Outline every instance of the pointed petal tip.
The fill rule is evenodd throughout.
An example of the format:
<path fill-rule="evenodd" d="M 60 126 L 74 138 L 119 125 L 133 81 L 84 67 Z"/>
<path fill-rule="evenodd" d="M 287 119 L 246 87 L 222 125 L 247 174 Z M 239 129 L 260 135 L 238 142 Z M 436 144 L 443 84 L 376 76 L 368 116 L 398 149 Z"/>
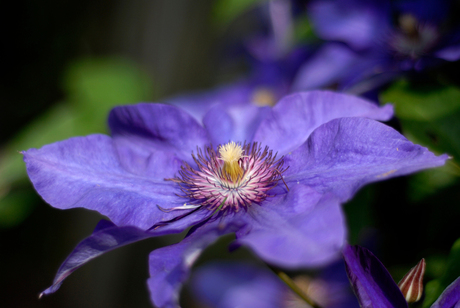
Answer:
<path fill-rule="evenodd" d="M 398 286 L 403 294 L 405 298 L 408 303 L 413 303 L 418 301 L 422 297 L 423 291 L 423 277 L 425 272 L 426 264 L 425 260 L 426 259 L 422 258 L 417 265 L 410 269 L 408 273 L 404 276 L 398 284 Z"/>
<path fill-rule="evenodd" d="M 47 290 L 51 289 L 49 288 L 39 293 L 38 298 L 40 300 L 45 296 L 50 294 L 50 292 Z M 53 293 L 52 291 L 51 294 L 52 293 Z"/>

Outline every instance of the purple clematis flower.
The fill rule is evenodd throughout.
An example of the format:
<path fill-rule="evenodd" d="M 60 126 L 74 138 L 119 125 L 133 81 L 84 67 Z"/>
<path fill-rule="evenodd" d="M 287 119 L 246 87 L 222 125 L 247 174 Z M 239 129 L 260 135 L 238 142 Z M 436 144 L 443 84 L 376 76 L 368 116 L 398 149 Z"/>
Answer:
<path fill-rule="evenodd" d="M 360 303 L 361 307 L 371 307 L 375 308 L 382 307 L 388 308 L 389 307 L 399 308 L 408 307 L 405 297 L 384 266 L 370 251 L 365 248 L 358 246 L 346 246 L 343 253 L 347 269 L 347 273 L 355 293 Z M 444 291 L 437 300 L 431 307 L 434 308 L 455 308 L 460 306 L 460 276 L 449 286 Z"/>
<path fill-rule="evenodd" d="M 341 90 L 361 94 L 376 88 L 407 72 L 421 70 L 448 61 L 460 60 L 460 28 L 447 22 L 449 10 L 455 2 L 447 0 L 404 0 L 400 1 L 378 0 L 316 0 L 309 3 L 308 10 L 317 35 L 326 41 L 325 45 L 301 68 L 294 84 L 294 90 L 304 90 L 335 85 Z"/>
<path fill-rule="evenodd" d="M 264 268 L 258 267 L 249 263 L 215 262 L 197 269 L 193 275 L 191 281 L 192 290 L 198 299 L 211 307 L 222 308 L 238 307 L 271 308 L 279 308 L 310 307 L 272 272 Z M 325 308 L 359 308 L 358 303 L 351 289 L 346 274 L 343 262 L 338 262 L 320 271 L 319 275 L 299 275 L 294 278 L 296 285 L 315 302 Z"/>
<path fill-rule="evenodd" d="M 88 261 L 109 250 L 149 237 L 181 232 L 191 227 L 186 237 L 179 243 L 153 251 L 149 259 L 151 277 L 148 281 L 152 302 L 158 307 L 176 307 L 180 288 L 194 262 L 205 248 L 223 234 L 236 233 L 235 245 L 246 245 L 267 263 L 286 268 L 313 267 L 326 264 L 337 258 L 347 235 L 340 204 L 348 200 L 365 184 L 445 164 L 448 155 L 436 156 L 423 147 L 413 144 L 393 129 L 375 120 L 388 120 L 392 115 L 392 106 L 379 107 L 361 98 L 331 92 L 316 91 L 294 94 L 284 98 L 273 108 L 247 105 L 235 110 L 233 105 L 216 105 L 207 112 L 200 122 L 178 107 L 159 104 L 139 104 L 114 108 L 109 115 L 110 136 L 94 135 L 73 138 L 23 152 L 28 174 L 35 188 L 45 201 L 59 209 L 81 207 L 97 211 L 112 221 L 99 223 L 93 234 L 79 244 L 60 267 L 52 286 L 41 294 L 54 293 L 67 276 Z"/>
<path fill-rule="evenodd" d="M 187 94 L 162 100 L 163 103 L 174 105 L 188 112 L 201 123 L 203 117 L 211 108 L 224 104 L 231 107 L 227 108 L 227 113 L 242 113 L 244 106 L 250 105 L 263 106 L 273 106 L 283 97 L 292 92 L 292 83 L 299 68 L 313 52 L 313 48 L 306 46 L 293 46 L 293 26 L 291 0 L 277 0 L 268 2 L 260 8 L 259 13 L 264 16 L 264 24 L 270 28 L 267 33 L 254 35 L 249 39 L 245 39 L 242 48 L 245 59 L 250 69 L 246 77 L 236 82 L 205 91 L 192 94 Z"/>

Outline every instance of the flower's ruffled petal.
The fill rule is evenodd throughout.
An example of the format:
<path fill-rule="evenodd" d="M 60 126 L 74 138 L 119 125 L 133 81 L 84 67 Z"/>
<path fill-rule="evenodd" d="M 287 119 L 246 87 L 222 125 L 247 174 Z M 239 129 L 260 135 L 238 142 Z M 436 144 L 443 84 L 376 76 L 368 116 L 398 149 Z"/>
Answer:
<path fill-rule="evenodd" d="M 344 248 L 343 255 L 346 263 L 347 273 L 350 281 L 361 306 L 365 308 L 408 307 L 407 302 L 396 284 L 386 269 L 376 257 L 368 250 L 359 246 L 348 246 Z"/>
<path fill-rule="evenodd" d="M 344 77 L 349 74 L 350 69 L 359 64 L 362 57 L 357 53 L 344 44 L 336 43 L 328 43 L 320 49 L 300 67 L 294 80 L 292 87 L 293 91 L 302 91 L 327 87 L 341 82 Z"/>
<path fill-rule="evenodd" d="M 245 105 L 237 105 L 231 106 L 217 105 L 210 109 L 210 110 L 203 119 L 204 126 L 207 128 L 212 144 L 216 145 L 228 143 L 230 141 L 242 142 L 246 141 L 248 142 L 252 141 L 255 132 L 261 122 L 269 112 L 270 108 L 266 107 L 261 108 L 254 105 L 247 104 Z"/>
<path fill-rule="evenodd" d="M 207 132 L 193 117 L 177 107 L 168 105 L 148 103 L 123 106 L 113 108 L 109 116 L 109 124 L 115 144 L 121 143 L 124 147 L 137 148 L 141 148 L 144 152 L 151 153 L 162 151 L 170 153 L 188 162 L 192 162 L 191 152 L 198 147 L 203 147 L 209 143 Z"/>
<path fill-rule="evenodd" d="M 391 18 L 389 1 L 381 0 L 317 0 L 311 2 L 309 6 L 309 10 L 315 29 L 321 38 L 328 40 L 333 40 L 342 41 L 348 44 L 353 48 L 358 49 L 364 49 L 376 44 L 376 38 L 382 37 L 390 27 Z"/>
<path fill-rule="evenodd" d="M 387 120 L 391 118 L 393 114 L 393 109 L 391 105 L 387 105 L 379 107 L 372 103 L 360 98 L 350 95 L 326 91 L 313 91 L 296 93 L 285 97 L 276 105 L 261 123 L 255 134 L 254 140 L 258 141 L 283 155 L 295 149 L 304 143 L 315 128 L 335 118 L 348 117 L 366 117 L 378 120 Z"/>
<path fill-rule="evenodd" d="M 28 174 L 35 188 L 45 201 L 56 208 L 65 209 L 80 207 L 95 210 L 108 217 L 117 225 L 133 225 L 145 230 L 157 222 L 170 219 L 178 213 L 166 213 L 158 209 L 157 205 L 166 208 L 176 206 L 184 201 L 174 194 L 179 192 L 176 186 L 171 182 L 153 178 L 143 174 L 139 175 L 129 172 L 121 166 L 119 159 L 121 154 L 116 150 L 110 137 L 103 135 L 92 135 L 85 137 L 78 137 L 44 146 L 40 149 L 33 149 L 23 152 Z M 165 157 L 159 156 L 151 159 L 151 163 L 158 169 L 171 169 L 176 163 L 174 157 Z"/>
<path fill-rule="evenodd" d="M 271 272 L 261 268 L 248 264 L 232 262 L 215 262 L 197 269 L 193 274 L 191 283 L 194 293 L 200 299 L 211 307 L 222 308 L 246 307 L 259 308 L 274 308 L 283 307 L 286 295 L 289 291 L 286 285 Z"/>
<path fill-rule="evenodd" d="M 459 308 L 460 306 L 460 277 L 459 277 L 452 283 L 446 288 L 437 300 L 431 307 L 432 308 Z"/>
<path fill-rule="evenodd" d="M 291 185 L 289 193 L 268 199 L 260 206 L 254 205 L 249 208 L 246 215 L 241 218 L 247 220 L 247 226 L 238 231 L 236 243 L 249 246 L 260 257 L 268 263 L 287 268 L 310 267 L 323 265 L 337 258 L 344 243 L 346 235 L 346 231 L 344 219 L 339 202 L 334 195 L 322 195 L 304 185 L 298 185 Z"/>
<path fill-rule="evenodd" d="M 123 169 L 132 174 L 140 177 L 154 179 L 157 181 L 162 182 L 167 178 L 173 178 L 184 162 L 173 152 L 159 150 L 153 147 L 146 147 L 140 142 L 132 142 L 135 141 L 128 138 L 113 138 L 113 145 L 117 155 L 120 164 Z"/>
<path fill-rule="evenodd" d="M 152 252 L 149 257 L 150 277 L 147 282 L 150 292 L 152 301 L 156 306 L 161 308 L 178 307 L 179 293 L 182 285 L 189 276 L 189 272 L 193 264 L 205 248 L 216 240 L 219 236 L 236 231 L 241 226 L 234 222 L 227 223 L 223 220 L 217 220 L 200 225 L 202 226 L 195 227 L 190 231 L 187 237 L 177 244 L 158 249 Z"/>
<path fill-rule="evenodd" d="M 423 147 L 412 143 L 394 129 L 374 120 L 362 118 L 342 118 L 331 121 L 316 129 L 305 143 L 285 158 L 285 164 L 290 167 L 285 173 L 285 180 L 289 186 L 299 183 L 312 187 L 321 192 L 333 192 L 344 201 L 352 197 L 355 192 L 365 184 L 411 173 L 428 168 L 440 166 L 448 159 L 447 155 L 436 156 Z"/>
<path fill-rule="evenodd" d="M 57 273 L 53 282 L 52 286 L 48 288 L 40 294 L 40 296 L 47 295 L 56 292 L 67 277 L 76 270 L 86 263 L 104 253 L 125 245 L 157 235 L 156 233 L 150 233 L 135 227 L 128 226 L 122 227 L 118 227 L 106 220 L 101 220 L 94 230 L 93 234 L 78 244 L 76 247 L 68 257 L 62 264 Z"/>

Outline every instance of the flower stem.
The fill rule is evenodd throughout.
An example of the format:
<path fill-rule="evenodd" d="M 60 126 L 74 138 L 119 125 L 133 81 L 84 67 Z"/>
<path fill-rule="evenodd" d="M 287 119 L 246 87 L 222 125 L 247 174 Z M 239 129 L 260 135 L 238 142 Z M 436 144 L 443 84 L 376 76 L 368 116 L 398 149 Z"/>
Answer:
<path fill-rule="evenodd" d="M 317 304 L 302 291 L 296 284 L 287 274 L 280 270 L 270 266 L 269 267 L 287 286 L 303 300 L 312 307 L 315 308 L 320 308 L 322 307 Z"/>

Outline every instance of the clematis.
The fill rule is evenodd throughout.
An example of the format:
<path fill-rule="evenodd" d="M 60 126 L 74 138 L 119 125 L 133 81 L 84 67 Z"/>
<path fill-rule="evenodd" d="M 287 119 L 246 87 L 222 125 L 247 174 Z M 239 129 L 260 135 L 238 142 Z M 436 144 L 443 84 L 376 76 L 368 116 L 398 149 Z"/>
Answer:
<path fill-rule="evenodd" d="M 405 297 L 384 266 L 370 251 L 365 248 L 358 246 L 346 246 L 343 253 L 347 269 L 347 273 L 355 293 L 360 303 L 361 307 L 391 307 L 398 308 L 409 307 Z M 447 287 L 437 300 L 431 307 L 434 308 L 448 308 L 459 307 L 460 303 L 460 276 Z"/>
<path fill-rule="evenodd" d="M 294 84 L 294 90 L 303 90 L 334 85 L 338 85 L 340 90 L 360 94 L 374 89 L 405 73 L 419 71 L 447 61 L 455 61 L 460 59 L 460 33 L 457 25 L 453 25 L 454 18 L 449 22 L 449 13 L 454 5 L 454 1 L 444 0 L 440 1 L 428 0 L 377 1 L 355 0 L 317 0 L 310 3 L 308 7 L 313 26 L 318 36 L 326 41 L 323 47 L 301 68 Z"/>
<path fill-rule="evenodd" d="M 245 245 L 268 264 L 285 268 L 309 268 L 327 264 L 337 258 L 344 244 L 346 230 L 340 204 L 348 200 L 365 184 L 445 164 L 448 155 L 436 156 L 423 147 L 413 144 L 396 131 L 375 120 L 388 120 L 392 115 L 392 106 L 379 107 L 358 97 L 323 91 L 313 91 L 286 96 L 272 108 L 246 105 L 237 113 L 233 106 L 216 105 L 205 114 L 201 122 L 176 106 L 157 104 L 142 104 L 116 107 L 111 111 L 108 121 L 112 136 L 100 135 L 73 138 L 23 152 L 29 177 L 36 190 L 46 202 L 59 209 L 81 207 L 100 212 L 111 221 L 102 221 L 90 236 L 79 244 L 59 268 L 53 283 L 42 295 L 53 293 L 72 272 L 90 260 L 107 251 L 145 238 L 180 232 L 190 228 L 186 237 L 181 242 L 153 251 L 149 256 L 150 276 L 148 283 L 152 302 L 159 307 L 176 307 L 182 283 L 187 279 L 190 269 L 203 250 L 221 235 L 233 233 L 237 236 L 233 246 Z"/>
<path fill-rule="evenodd" d="M 196 295 L 197 299 L 210 306 L 218 308 L 243 307 L 280 308 L 311 307 L 283 283 L 273 272 L 249 263 L 223 262 L 216 262 L 198 268 L 193 275 L 191 281 L 192 292 Z M 345 271 L 344 262 L 338 262 L 323 269 L 317 276 L 299 274 L 294 281 L 304 293 L 316 303 L 322 307 L 329 308 L 347 308 L 360 307 L 350 287 Z"/>

